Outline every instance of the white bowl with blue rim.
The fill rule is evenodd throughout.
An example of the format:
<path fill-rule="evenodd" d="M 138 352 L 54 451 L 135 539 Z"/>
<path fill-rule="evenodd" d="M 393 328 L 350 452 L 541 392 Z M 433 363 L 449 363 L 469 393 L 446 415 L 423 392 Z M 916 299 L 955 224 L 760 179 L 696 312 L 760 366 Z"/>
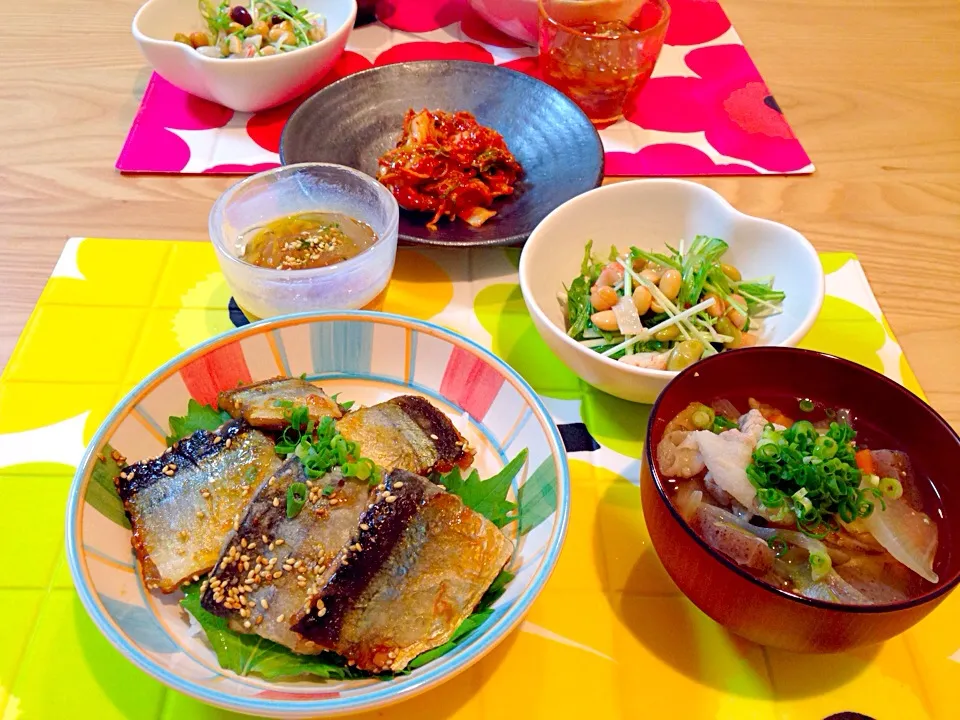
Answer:
<path fill-rule="evenodd" d="M 340 311 L 286 316 L 242 327 L 207 341 L 173 359 L 146 378 L 119 403 L 97 431 L 75 475 L 67 507 L 66 536 L 70 571 L 85 609 L 104 636 L 135 665 L 172 688 L 210 704 L 234 711 L 267 717 L 302 718 L 358 712 L 386 706 L 434 687 L 475 663 L 517 626 L 549 577 L 562 547 L 569 510 L 569 478 L 561 437 L 539 397 L 515 371 L 476 343 L 432 323 L 376 312 Z M 483 625 L 450 652 L 404 675 L 387 680 L 267 680 L 255 675 L 240 676 L 221 667 L 202 633 L 197 633 L 179 606 L 180 592 L 164 595 L 145 589 L 131 548 L 129 527 L 103 460 L 115 450 L 131 460 L 158 455 L 164 448 L 167 417 L 184 414 L 189 399 L 213 405 L 217 390 L 281 375 L 302 375 L 331 392 L 367 406 L 401 394 L 422 394 L 448 415 L 477 450 L 475 465 L 482 478 L 493 474 L 525 447 L 530 454 L 511 491 L 522 519 L 504 528 L 517 547 L 506 568 L 517 573 Z"/>

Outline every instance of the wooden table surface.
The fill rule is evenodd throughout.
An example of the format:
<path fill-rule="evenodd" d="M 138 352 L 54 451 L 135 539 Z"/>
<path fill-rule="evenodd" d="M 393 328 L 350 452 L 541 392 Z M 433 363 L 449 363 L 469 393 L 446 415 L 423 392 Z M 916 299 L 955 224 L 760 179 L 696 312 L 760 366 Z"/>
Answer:
<path fill-rule="evenodd" d="M 857 252 L 882 306 L 931 402 L 956 428 L 960 426 L 960 200 L 960 4 L 955 0 L 722 0 L 725 8 L 818 170 L 814 176 L 703 179 L 742 211 L 784 222 L 801 231 L 820 249 Z M 34 31 L 8 34 L 0 54 L 0 367 L 5 364 L 67 237 L 76 235 L 206 240 L 209 205 L 233 180 L 223 177 L 121 176 L 113 166 L 150 74 L 128 30 L 140 0 L 48 0 L 41 29 L 57 34 L 57 43 L 44 42 Z"/>

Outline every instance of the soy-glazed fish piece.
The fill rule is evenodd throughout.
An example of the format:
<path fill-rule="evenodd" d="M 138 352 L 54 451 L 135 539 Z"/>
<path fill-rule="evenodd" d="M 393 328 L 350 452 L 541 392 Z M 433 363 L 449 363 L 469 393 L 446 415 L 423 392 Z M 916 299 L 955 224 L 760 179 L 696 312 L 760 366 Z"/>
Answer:
<path fill-rule="evenodd" d="M 289 424 L 291 407 L 306 406 L 312 420 L 317 423 L 320 418 L 328 416 L 336 418 L 342 417 L 343 413 L 339 405 L 321 389 L 303 379 L 294 377 L 279 377 L 221 392 L 218 397 L 219 407 L 236 419 L 241 419 L 256 427 L 271 430 L 281 430 Z"/>
<path fill-rule="evenodd" d="M 474 451 L 445 414 L 421 396 L 397 396 L 385 402 L 351 412 L 337 422 L 337 428 L 347 439 L 356 442 L 362 447 L 364 454 L 380 466 L 389 469 L 401 468 L 420 475 L 449 472 L 455 467 L 468 468 L 473 461 Z"/>
<path fill-rule="evenodd" d="M 226 535 L 232 530 L 259 485 L 275 472 L 280 465 L 272 440 L 243 422 L 229 421 L 215 431 L 199 430 L 174 445 L 158 457 L 135 463 L 124 468 L 114 482 L 132 526 L 132 542 L 146 586 L 168 593 L 177 589 L 180 583 L 207 572 L 217 560 Z"/>
<path fill-rule="evenodd" d="M 231 629 L 241 632 L 255 633 L 305 655 L 318 652 L 322 649 L 290 630 L 293 615 L 304 608 L 305 601 L 318 590 L 317 579 L 357 531 L 360 516 L 367 507 L 371 489 L 367 481 L 343 477 L 338 468 L 315 481 L 308 478 L 299 459 L 291 458 L 260 489 L 249 505 L 236 531 L 229 534 L 216 566 L 207 579 L 201 598 L 202 605 L 209 612 L 227 618 Z M 306 490 L 302 507 L 291 518 L 288 509 L 288 492 L 295 483 L 302 483 Z"/>
<path fill-rule="evenodd" d="M 361 515 L 358 535 L 339 555 L 324 575 L 322 587 L 309 600 L 309 608 L 295 616 L 292 630 L 321 648 L 339 652 L 359 668 L 373 672 L 402 671 L 413 658 L 448 641 L 463 620 L 468 617 L 513 552 L 512 542 L 489 520 L 464 505 L 460 498 L 423 478 L 399 469 L 386 475 L 376 495 L 376 502 Z"/>

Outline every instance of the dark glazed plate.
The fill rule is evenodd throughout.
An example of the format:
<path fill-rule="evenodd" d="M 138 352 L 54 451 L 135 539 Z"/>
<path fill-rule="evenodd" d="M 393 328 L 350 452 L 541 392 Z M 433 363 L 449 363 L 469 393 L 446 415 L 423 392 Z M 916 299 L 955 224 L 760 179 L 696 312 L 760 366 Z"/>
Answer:
<path fill-rule="evenodd" d="M 573 102 L 550 86 L 525 74 L 488 64 L 460 61 L 426 61 L 386 65 L 351 75 L 319 91 L 303 103 L 289 119 L 282 134 L 280 150 L 281 163 L 326 162 L 350 166 L 376 177 L 378 157 L 395 145 L 401 133 L 403 116 L 409 108 L 454 111 L 463 109 L 474 114 L 479 122 L 500 132 L 525 171 L 512 196 L 500 199 L 493 205 L 498 214 L 478 229 L 463 222 L 442 220 L 435 232 L 424 227 L 430 215 L 400 210 L 399 238 L 419 244 L 450 246 L 508 245 L 523 242 L 546 215 L 568 200 L 600 184 L 603 172 L 603 150 L 598 134 L 589 120 Z"/>

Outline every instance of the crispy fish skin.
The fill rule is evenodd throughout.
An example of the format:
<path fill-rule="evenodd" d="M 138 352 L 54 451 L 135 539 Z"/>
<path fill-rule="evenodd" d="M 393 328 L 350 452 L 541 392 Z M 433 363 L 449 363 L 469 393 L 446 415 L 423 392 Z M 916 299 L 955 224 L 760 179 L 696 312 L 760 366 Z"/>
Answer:
<path fill-rule="evenodd" d="M 290 630 L 291 618 L 304 608 L 306 600 L 318 590 L 317 579 L 357 531 L 359 517 L 368 506 L 371 489 L 367 481 L 342 477 L 338 469 L 317 480 L 308 479 L 298 458 L 292 458 L 283 464 L 253 497 L 236 531 L 230 533 L 201 596 L 202 606 L 211 613 L 227 618 L 231 629 L 245 633 L 254 633 L 303 654 L 319 653 L 322 649 Z M 310 483 L 308 501 L 294 518 L 286 517 L 287 489 L 295 482 Z M 334 490 L 325 496 L 323 490 L 331 485 Z"/>
<path fill-rule="evenodd" d="M 317 422 L 321 418 L 327 416 L 339 419 L 344 414 L 336 401 L 324 393 L 322 389 L 300 378 L 278 377 L 230 390 L 222 391 L 218 397 L 218 406 L 237 419 L 242 419 L 255 427 L 273 430 L 282 430 L 290 423 L 284 414 L 289 411 L 285 407 L 277 405 L 277 401 L 291 402 L 295 406 L 304 406 L 308 408 L 310 418 Z"/>
<path fill-rule="evenodd" d="M 206 572 L 216 562 L 225 537 L 243 511 L 254 489 L 280 466 L 273 442 L 263 434 L 242 422 L 229 421 L 214 432 L 200 430 L 175 444 L 158 457 L 127 466 L 114 481 L 132 527 L 132 542 L 145 584 L 167 593 L 175 591 L 182 582 Z"/>
<path fill-rule="evenodd" d="M 382 467 L 389 469 L 404 469 L 420 475 L 449 472 L 456 466 L 466 469 L 472 464 L 474 452 L 446 415 L 424 398 L 417 396 L 398 396 L 388 401 L 347 414 L 337 422 L 337 428 L 344 437 L 359 444 L 363 455 Z"/>
<path fill-rule="evenodd" d="M 295 617 L 292 629 L 321 648 L 336 651 L 354 662 L 357 667 L 371 672 L 400 671 L 415 657 L 448 641 L 462 621 L 467 618 L 512 554 L 513 544 L 493 523 L 463 504 L 459 497 L 449 493 L 425 479 L 399 469 L 388 474 L 374 504 L 361 517 L 360 531 L 353 544 L 344 549 L 324 575 L 320 591 L 310 598 L 309 610 L 302 611 Z"/>

